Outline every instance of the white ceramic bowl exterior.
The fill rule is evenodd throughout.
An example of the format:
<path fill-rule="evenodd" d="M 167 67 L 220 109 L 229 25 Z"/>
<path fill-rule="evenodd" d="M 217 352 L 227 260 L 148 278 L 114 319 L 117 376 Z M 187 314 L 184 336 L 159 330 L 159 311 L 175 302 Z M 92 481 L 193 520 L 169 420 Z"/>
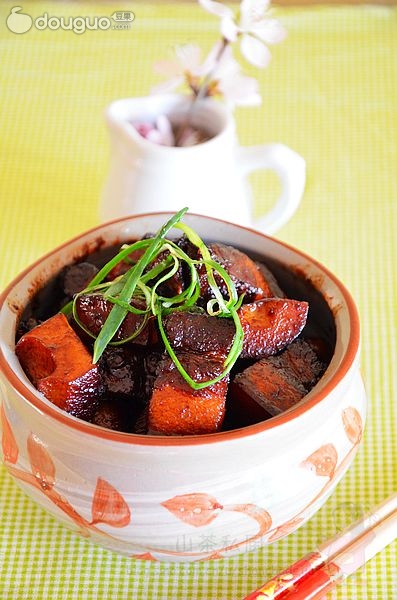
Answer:
<path fill-rule="evenodd" d="M 68 415 L 53 405 L 34 389 L 24 374 L 14 353 L 16 322 L 32 291 L 67 263 L 103 242 L 108 244 L 139 237 L 149 231 L 156 231 L 167 218 L 166 213 L 121 219 L 99 227 L 62 246 L 21 274 L 4 292 L 0 312 L 1 434 L 3 460 L 9 472 L 32 498 L 54 516 L 78 532 L 105 547 L 133 557 L 163 560 L 187 561 L 221 557 L 254 549 L 289 534 L 306 521 L 324 502 L 351 463 L 361 439 L 365 416 L 366 399 L 359 369 L 359 322 L 354 303 L 343 285 L 321 265 L 299 252 L 262 234 L 221 221 L 190 215 L 184 218 L 202 237 L 230 243 L 301 269 L 323 294 L 335 317 L 337 338 L 335 352 L 328 369 L 316 387 L 292 410 L 268 421 L 242 429 L 212 435 L 181 437 L 154 437 L 120 433 L 96 427 Z"/>

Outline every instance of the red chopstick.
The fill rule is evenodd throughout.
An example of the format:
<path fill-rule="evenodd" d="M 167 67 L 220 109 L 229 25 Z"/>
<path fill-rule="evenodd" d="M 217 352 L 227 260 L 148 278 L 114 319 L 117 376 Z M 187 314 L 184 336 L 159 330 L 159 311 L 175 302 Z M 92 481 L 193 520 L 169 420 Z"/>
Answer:
<path fill-rule="evenodd" d="M 275 576 L 255 591 L 246 596 L 244 600 L 318 600 L 346 577 L 356 571 L 381 550 L 397 538 L 397 492 L 384 501 L 373 511 L 333 538 L 320 545 L 318 550 L 309 554 Z"/>

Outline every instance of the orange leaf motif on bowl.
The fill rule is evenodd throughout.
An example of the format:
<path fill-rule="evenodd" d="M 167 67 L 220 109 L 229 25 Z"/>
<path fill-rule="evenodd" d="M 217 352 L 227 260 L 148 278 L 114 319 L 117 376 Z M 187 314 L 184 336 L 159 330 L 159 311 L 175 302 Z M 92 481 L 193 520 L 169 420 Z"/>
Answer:
<path fill-rule="evenodd" d="M 353 407 L 348 407 L 342 411 L 342 418 L 344 429 L 349 440 L 354 445 L 358 444 L 361 440 L 363 429 L 363 425 L 361 416 L 359 412 Z"/>
<path fill-rule="evenodd" d="M 42 442 L 39 437 L 32 433 L 31 432 L 27 439 L 27 450 L 32 472 L 38 482 L 43 489 L 50 489 L 54 486 L 55 480 L 55 467 L 52 459 L 45 446 Z"/>
<path fill-rule="evenodd" d="M 157 560 L 150 552 L 146 552 L 144 553 L 138 554 L 134 554 L 133 553 L 132 558 L 139 560 L 156 561 L 158 562 L 158 558 Z"/>
<path fill-rule="evenodd" d="M 272 524 L 272 518 L 268 511 L 265 510 L 265 509 L 254 504 L 235 504 L 233 505 L 229 505 L 224 507 L 224 509 L 229 511 L 241 513 L 253 519 L 258 523 L 259 527 L 258 533 L 256 534 L 255 538 L 260 537 L 266 533 L 270 528 Z"/>
<path fill-rule="evenodd" d="M 304 517 L 297 516 L 292 519 L 275 528 L 273 532 L 269 538 L 268 537 L 269 542 L 273 542 L 287 535 L 293 531 L 304 521 Z"/>
<path fill-rule="evenodd" d="M 335 446 L 331 443 L 321 446 L 301 463 L 301 466 L 314 470 L 315 474 L 319 476 L 328 476 L 331 480 L 335 471 L 338 460 L 338 455 Z"/>
<path fill-rule="evenodd" d="M 164 507 L 179 519 L 195 527 L 199 527 L 207 525 L 216 518 L 223 507 L 214 497 L 204 493 L 193 493 L 191 494 L 179 495 L 172 498 L 161 503 Z"/>
<path fill-rule="evenodd" d="M 18 447 L 9 422 L 6 416 L 3 404 L 1 405 L 0 414 L 1 425 L 2 431 L 2 448 L 3 456 L 5 461 L 11 464 L 16 464 L 18 458 L 19 452 Z"/>
<path fill-rule="evenodd" d="M 131 517 L 130 509 L 127 503 L 123 497 L 112 485 L 102 478 L 98 477 L 92 503 L 92 524 L 104 523 L 113 527 L 124 527 L 130 523 Z"/>

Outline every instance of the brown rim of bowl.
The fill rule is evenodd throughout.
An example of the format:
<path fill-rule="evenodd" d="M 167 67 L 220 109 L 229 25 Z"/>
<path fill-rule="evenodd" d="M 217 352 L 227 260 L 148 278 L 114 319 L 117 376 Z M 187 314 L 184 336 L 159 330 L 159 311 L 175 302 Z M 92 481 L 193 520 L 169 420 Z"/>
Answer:
<path fill-rule="evenodd" d="M 14 389 L 32 405 L 42 413 L 71 428 L 98 438 L 111 441 L 137 445 L 160 446 L 186 446 L 222 442 L 250 436 L 272 429 L 282 424 L 289 422 L 320 402 L 332 391 L 348 372 L 356 357 L 360 343 L 360 326 L 358 312 L 354 301 L 350 293 L 344 285 L 336 276 L 320 263 L 305 253 L 280 240 L 273 240 L 279 244 L 299 255 L 304 260 L 319 268 L 336 286 L 340 291 L 346 303 L 351 325 L 351 333 L 348 345 L 337 371 L 330 378 L 324 387 L 288 411 L 263 422 L 227 431 L 209 434 L 180 436 L 144 435 L 120 432 L 103 428 L 74 417 L 44 401 L 40 396 L 33 393 L 18 376 L 9 365 L 0 348 L 0 368 Z M 146 218 L 152 216 L 174 214 L 166 211 L 161 211 L 118 218 L 107 222 L 87 230 L 63 243 L 37 260 L 21 272 L 5 289 L 0 295 L 0 311 L 7 297 L 14 286 L 44 260 L 49 258 L 65 247 L 92 233 L 94 233 L 110 224 L 138 218 Z M 194 217 L 202 217 L 230 225 L 236 225 L 225 220 L 192 213 L 188 214 Z M 256 230 L 245 226 L 237 225 L 237 227 L 267 238 L 271 237 Z"/>

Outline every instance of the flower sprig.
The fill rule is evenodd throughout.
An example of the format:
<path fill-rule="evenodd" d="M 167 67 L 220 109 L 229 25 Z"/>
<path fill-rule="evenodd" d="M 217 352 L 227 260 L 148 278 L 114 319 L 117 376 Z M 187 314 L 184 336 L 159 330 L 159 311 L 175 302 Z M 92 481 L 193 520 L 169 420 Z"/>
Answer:
<path fill-rule="evenodd" d="M 251 65 L 260 68 L 268 67 L 271 56 L 268 46 L 282 41 L 286 34 L 284 27 L 270 14 L 270 0 L 242 0 L 239 6 L 232 8 L 218 0 L 198 0 L 199 5 L 206 11 L 220 19 L 220 38 L 204 59 L 200 47 L 194 43 L 175 47 L 175 60 L 162 60 L 155 64 L 155 71 L 169 79 L 153 88 L 153 93 L 167 93 L 182 87 L 187 88 L 193 104 L 198 100 L 210 97 L 222 98 L 230 107 L 238 106 L 254 106 L 262 103 L 257 80 L 242 73 L 240 66 L 233 54 L 233 45 L 238 44 L 242 55 Z M 137 129 L 146 138 L 156 143 L 170 146 L 181 145 L 193 145 L 201 141 L 184 125 L 183 135 L 174 133 L 162 114 L 156 124 L 138 124 Z"/>

